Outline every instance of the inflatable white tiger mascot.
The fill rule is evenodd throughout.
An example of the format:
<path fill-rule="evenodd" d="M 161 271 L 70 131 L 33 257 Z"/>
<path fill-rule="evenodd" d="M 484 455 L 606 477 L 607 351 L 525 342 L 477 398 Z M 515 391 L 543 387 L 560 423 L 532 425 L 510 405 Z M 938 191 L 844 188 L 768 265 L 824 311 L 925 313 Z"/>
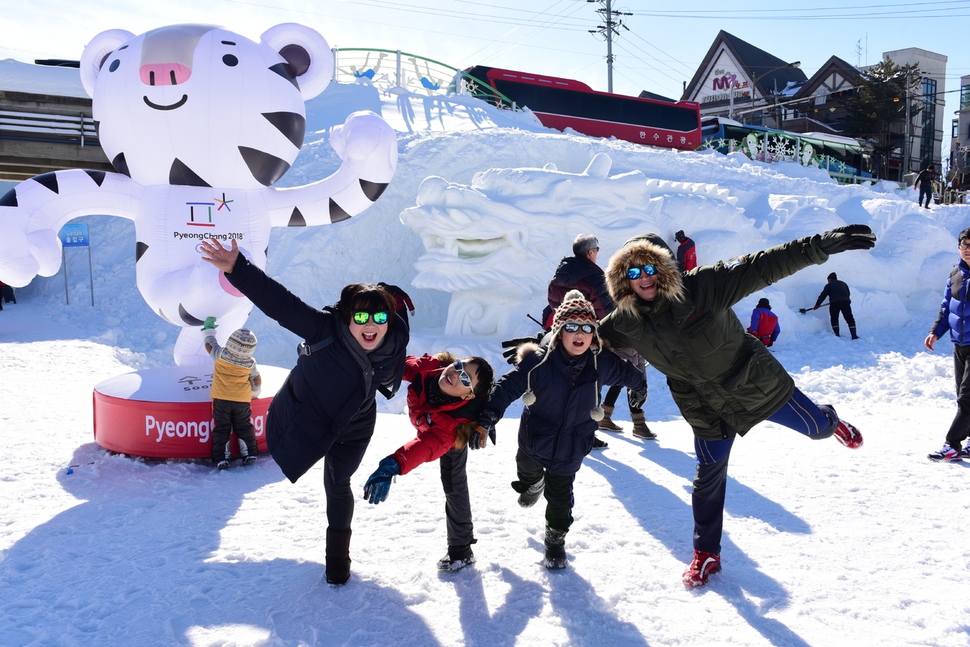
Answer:
<path fill-rule="evenodd" d="M 201 240 L 214 237 L 229 245 L 232 238 L 255 264 L 264 268 L 271 227 L 320 225 L 342 221 L 362 212 L 379 197 L 392 178 L 397 160 L 397 137 L 389 125 L 373 112 L 356 112 L 331 133 L 330 142 L 343 163 L 332 176 L 308 185 L 278 190 L 272 186 L 288 169 L 302 148 L 305 128 L 305 102 L 326 89 L 333 71 L 333 56 L 326 41 L 315 31 L 299 24 L 282 24 L 265 31 L 259 44 L 222 28 L 190 24 L 163 27 L 138 36 L 120 29 L 99 33 L 86 47 L 80 63 L 81 80 L 92 101 L 100 142 L 117 173 L 71 170 L 46 173 L 19 184 L 0 199 L 0 280 L 14 286 L 25 286 L 35 275 L 50 276 L 58 271 L 61 256 L 60 227 L 75 217 L 98 214 L 126 217 L 135 222 L 137 287 L 150 307 L 165 320 L 183 327 L 174 349 L 177 364 L 208 363 L 199 328 L 207 316 L 218 317 L 220 334 L 225 337 L 244 323 L 253 305 L 230 286 L 221 272 L 202 260 L 197 247 Z"/>

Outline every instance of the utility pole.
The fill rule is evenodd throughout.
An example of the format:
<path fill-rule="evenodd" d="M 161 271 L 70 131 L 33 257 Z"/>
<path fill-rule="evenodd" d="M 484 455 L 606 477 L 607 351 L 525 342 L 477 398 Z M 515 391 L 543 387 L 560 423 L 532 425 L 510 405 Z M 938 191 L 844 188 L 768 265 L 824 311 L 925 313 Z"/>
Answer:
<path fill-rule="evenodd" d="M 598 2 L 605 7 L 595 10 L 604 17 L 604 24 L 599 25 L 597 29 L 589 30 L 590 34 L 599 34 L 605 36 L 607 44 L 608 86 L 608 92 L 613 93 L 613 63 L 614 59 L 612 51 L 612 39 L 613 35 L 619 35 L 619 28 L 629 30 L 618 16 L 628 16 L 632 15 L 631 13 L 612 10 L 611 0 L 587 0 L 588 3 Z"/>
<path fill-rule="evenodd" d="M 903 163 L 900 176 L 898 181 L 903 181 L 903 176 L 910 171 L 910 151 L 911 111 L 910 88 L 910 72 L 908 69 L 906 73 L 905 102 L 905 119 L 906 121 L 904 131 L 903 154 Z"/>

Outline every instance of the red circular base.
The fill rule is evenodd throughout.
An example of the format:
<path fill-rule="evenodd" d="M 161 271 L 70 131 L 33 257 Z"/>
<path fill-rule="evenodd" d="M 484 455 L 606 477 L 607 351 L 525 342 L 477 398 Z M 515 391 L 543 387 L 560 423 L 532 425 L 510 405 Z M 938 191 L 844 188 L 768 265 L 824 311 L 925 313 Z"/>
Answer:
<path fill-rule="evenodd" d="M 106 449 L 121 453 L 152 458 L 210 458 L 211 454 L 213 420 L 209 391 L 212 379 L 212 366 L 175 366 L 139 370 L 111 378 L 96 385 L 93 393 L 94 436 L 97 443 Z M 252 420 L 260 453 L 267 452 L 265 429 L 266 414 L 273 397 L 285 381 L 289 371 L 278 367 L 259 366 L 262 382 L 261 397 L 251 400 Z"/>

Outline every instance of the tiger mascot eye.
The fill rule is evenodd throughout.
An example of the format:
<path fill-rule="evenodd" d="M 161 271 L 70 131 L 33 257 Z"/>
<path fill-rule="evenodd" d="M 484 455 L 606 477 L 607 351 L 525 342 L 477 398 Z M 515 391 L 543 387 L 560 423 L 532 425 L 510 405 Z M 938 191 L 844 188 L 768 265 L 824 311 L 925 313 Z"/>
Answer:
<path fill-rule="evenodd" d="M 134 220 L 136 236 L 136 284 L 146 302 L 163 319 L 182 328 L 175 346 L 176 364 L 207 364 L 200 328 L 206 317 L 218 317 L 221 336 L 243 326 L 253 306 L 211 265 L 201 260 L 198 244 L 213 237 L 228 246 L 233 239 L 250 260 L 263 269 L 272 227 L 313 226 L 340 222 L 361 213 L 381 195 L 393 176 L 397 159 L 397 137 L 389 125 L 372 111 L 355 112 L 331 132 L 330 143 L 342 161 L 334 175 L 310 184 L 282 189 L 272 187 L 294 162 L 303 144 L 306 122 L 304 102 L 325 90 L 333 74 L 333 57 L 325 38 L 307 26 L 281 23 L 262 34 L 259 44 L 223 28 L 193 24 L 166 26 L 137 36 L 124 30 L 105 30 L 87 45 L 80 62 L 81 82 L 91 98 L 100 142 L 116 173 L 72 169 L 39 175 L 18 185 L 0 199 L 0 280 L 18 288 L 36 277 L 56 274 L 61 262 L 60 228 L 71 219 L 87 215 L 113 215 Z"/>

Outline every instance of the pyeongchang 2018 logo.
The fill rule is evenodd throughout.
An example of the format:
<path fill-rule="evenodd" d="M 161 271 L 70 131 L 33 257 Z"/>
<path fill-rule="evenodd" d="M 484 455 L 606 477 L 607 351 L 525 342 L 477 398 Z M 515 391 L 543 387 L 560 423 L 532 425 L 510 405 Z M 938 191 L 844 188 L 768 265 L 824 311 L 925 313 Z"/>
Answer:
<path fill-rule="evenodd" d="M 165 438 L 196 439 L 201 443 L 206 443 L 210 441 L 210 434 L 215 424 L 213 419 L 200 421 L 179 419 L 175 420 L 168 420 L 157 418 L 149 413 L 145 418 L 145 434 L 150 437 L 155 435 L 155 443 L 161 443 Z M 250 418 L 256 437 L 262 436 L 265 424 L 265 415 L 259 415 Z"/>

